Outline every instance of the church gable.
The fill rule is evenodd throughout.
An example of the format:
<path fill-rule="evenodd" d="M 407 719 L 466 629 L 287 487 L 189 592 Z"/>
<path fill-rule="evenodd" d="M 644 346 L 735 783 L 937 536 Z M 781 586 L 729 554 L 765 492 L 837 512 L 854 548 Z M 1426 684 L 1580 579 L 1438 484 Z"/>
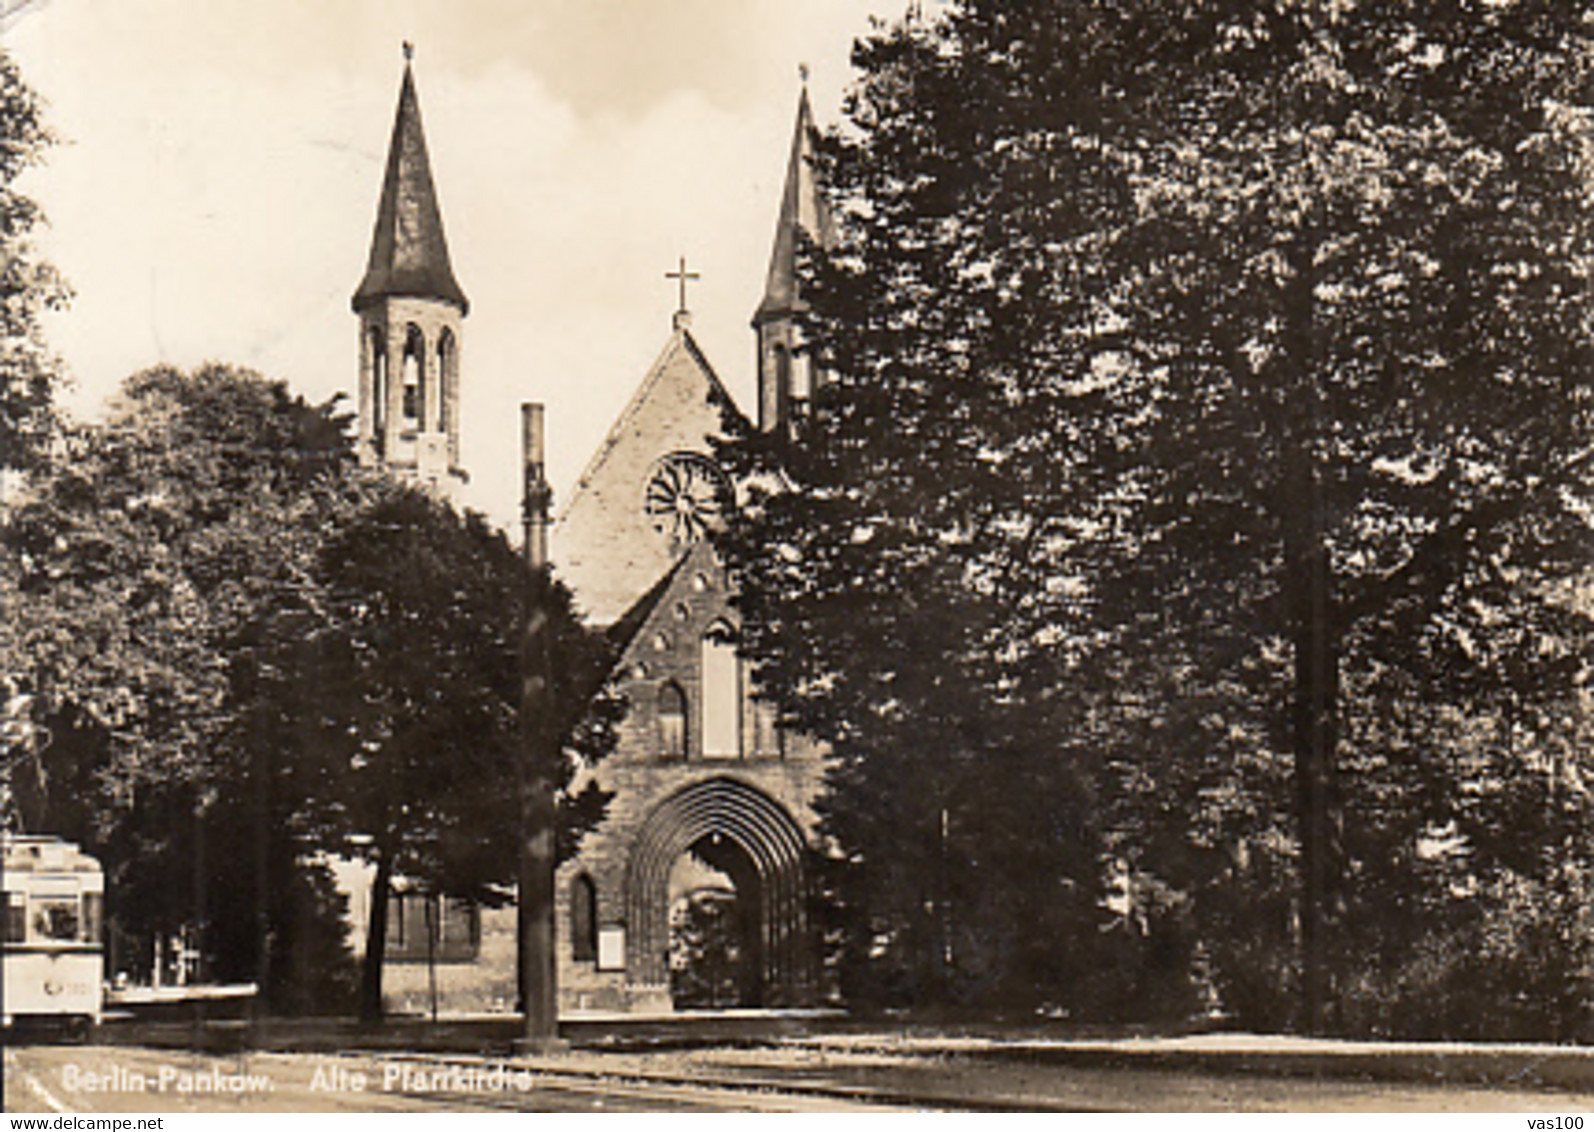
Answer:
<path fill-rule="evenodd" d="M 673 759 L 779 757 L 780 749 L 769 708 L 754 704 L 739 661 L 734 659 L 736 618 L 731 606 L 728 580 L 710 545 L 697 542 L 636 608 L 621 645 L 620 690 L 631 706 L 615 753 L 618 761 Z M 714 672 L 714 657 L 734 666 L 734 671 Z"/>
<path fill-rule="evenodd" d="M 552 552 L 559 573 L 578 595 L 583 608 L 597 624 L 610 624 L 620 617 L 674 565 L 685 546 L 656 499 L 649 514 L 648 485 L 667 470 L 674 478 L 711 475 L 709 437 L 721 433 L 722 405 L 732 403 L 689 331 L 678 328 L 586 469 L 551 534 Z"/>

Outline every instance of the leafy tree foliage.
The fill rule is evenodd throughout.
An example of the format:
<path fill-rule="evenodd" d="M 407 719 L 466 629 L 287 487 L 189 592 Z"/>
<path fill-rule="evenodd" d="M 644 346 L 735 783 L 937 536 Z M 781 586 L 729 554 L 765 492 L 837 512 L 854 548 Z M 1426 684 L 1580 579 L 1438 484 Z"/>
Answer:
<path fill-rule="evenodd" d="M 43 218 L 36 204 L 14 188 L 15 179 L 38 158 L 51 139 L 42 121 L 39 102 L 7 53 L 0 49 L 0 470 L 32 467 L 44 452 L 54 424 L 53 399 L 59 380 L 57 364 L 44 345 L 40 325 L 41 311 L 63 305 L 68 293 L 51 267 L 36 258 L 28 238 Z"/>
<path fill-rule="evenodd" d="M 749 646 L 789 721 L 834 744 L 838 762 L 825 820 L 845 853 L 837 895 L 859 909 L 843 935 L 857 956 L 954 967 L 956 978 L 1005 981 L 1028 1002 L 1076 1001 L 1096 958 L 1085 940 L 1123 932 L 1140 940 L 1125 986 L 1137 997 L 1169 971 L 1254 1024 L 1325 1026 L 1391 1027 L 1421 990 L 1402 973 L 1416 951 L 1447 956 L 1446 993 L 1484 994 L 1458 976 L 1459 941 L 1538 886 L 1561 890 L 1554 957 L 1522 958 L 1494 989 L 1588 969 L 1578 935 L 1589 816 L 1578 735 L 1592 650 L 1587 605 L 1574 597 L 1590 555 L 1587 115 L 1593 107 L 1588 4 L 1540 1 L 1177 0 L 1122 7 L 1064 0 L 1018 6 L 965 0 L 934 21 L 913 17 L 860 46 L 850 132 L 829 140 L 823 169 L 844 222 L 840 247 L 810 267 L 810 348 L 831 378 L 795 438 L 743 435 L 725 453 L 757 483 L 779 474 L 794 491 L 760 491 L 721 544 L 742 580 Z M 1562 1024 L 1574 1024 L 1590 996 L 1562 989 Z M 965 921 L 987 950 L 947 943 Z"/>
<path fill-rule="evenodd" d="M 725 1009 L 747 1005 L 743 995 L 748 980 L 746 968 L 749 958 L 742 953 L 746 928 L 733 891 L 708 888 L 687 893 L 671 909 L 670 988 L 672 1002 L 680 1009 Z"/>
<path fill-rule="evenodd" d="M 17 597 L 5 640 L 9 671 L 23 673 L 43 706 L 54 709 L 71 703 L 110 733 L 114 763 L 107 771 L 113 794 L 123 796 L 146 781 L 215 781 L 234 707 L 228 696 L 228 655 L 279 602 L 294 605 L 318 531 L 340 502 L 336 482 L 350 461 L 340 419 L 331 406 L 313 407 L 289 395 L 285 386 L 222 366 L 207 366 L 191 376 L 160 367 L 129 378 L 104 425 L 77 429 L 69 438 L 68 456 L 34 483 L 10 516 L 6 533 Z"/>

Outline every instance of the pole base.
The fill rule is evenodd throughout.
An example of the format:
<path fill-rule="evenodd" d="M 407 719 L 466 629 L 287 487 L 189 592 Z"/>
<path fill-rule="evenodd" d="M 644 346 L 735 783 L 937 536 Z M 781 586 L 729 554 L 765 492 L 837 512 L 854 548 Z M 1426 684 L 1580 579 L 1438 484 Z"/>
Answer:
<path fill-rule="evenodd" d="M 557 1036 L 545 1036 L 543 1037 L 521 1037 L 513 1040 L 511 1047 L 514 1054 L 521 1055 L 541 1056 L 567 1053 L 572 1049 L 568 1040 Z"/>

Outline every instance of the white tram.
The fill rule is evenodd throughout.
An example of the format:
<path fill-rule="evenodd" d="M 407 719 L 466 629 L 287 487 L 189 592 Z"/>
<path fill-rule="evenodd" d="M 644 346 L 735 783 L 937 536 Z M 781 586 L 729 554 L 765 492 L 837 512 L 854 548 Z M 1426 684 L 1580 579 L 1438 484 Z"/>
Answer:
<path fill-rule="evenodd" d="M 7 1028 L 20 1021 L 51 1022 L 86 1035 L 89 1025 L 100 1022 L 103 1006 L 103 927 L 104 879 L 100 864 L 74 844 L 54 837 L 5 834 L 3 838 L 5 921 L 3 953 L 3 1022 Z"/>

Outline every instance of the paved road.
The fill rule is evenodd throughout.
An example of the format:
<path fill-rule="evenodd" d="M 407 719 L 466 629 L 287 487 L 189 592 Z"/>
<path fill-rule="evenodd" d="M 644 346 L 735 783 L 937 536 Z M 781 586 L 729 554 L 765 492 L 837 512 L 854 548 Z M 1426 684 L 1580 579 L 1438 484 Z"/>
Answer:
<path fill-rule="evenodd" d="M 645 1054 L 578 1053 L 529 1061 L 387 1055 L 253 1054 L 218 1057 L 127 1047 L 32 1046 L 6 1049 L 5 1106 L 15 1112 L 432 1111 L 686 1112 L 751 1111 L 814 1112 L 993 1108 L 1064 1111 L 1263 1111 L 1586 1112 L 1594 1107 L 1594 1095 L 1543 1090 L 1317 1080 L 1165 1070 L 1089 1068 L 1012 1064 L 958 1056 L 920 1056 L 794 1048 L 717 1049 Z"/>

